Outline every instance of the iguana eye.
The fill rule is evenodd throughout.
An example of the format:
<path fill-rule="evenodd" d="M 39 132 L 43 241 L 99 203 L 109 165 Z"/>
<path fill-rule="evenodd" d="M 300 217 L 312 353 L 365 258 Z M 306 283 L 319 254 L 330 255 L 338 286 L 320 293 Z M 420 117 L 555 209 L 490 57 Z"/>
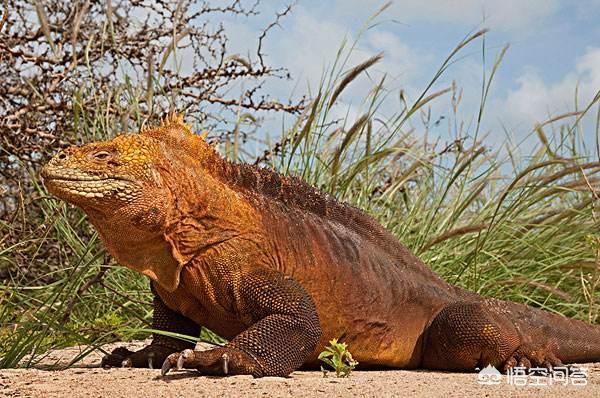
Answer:
<path fill-rule="evenodd" d="M 102 161 L 107 160 L 112 157 L 111 153 L 110 153 L 106 151 L 101 151 L 97 152 L 93 155 L 94 159 Z"/>

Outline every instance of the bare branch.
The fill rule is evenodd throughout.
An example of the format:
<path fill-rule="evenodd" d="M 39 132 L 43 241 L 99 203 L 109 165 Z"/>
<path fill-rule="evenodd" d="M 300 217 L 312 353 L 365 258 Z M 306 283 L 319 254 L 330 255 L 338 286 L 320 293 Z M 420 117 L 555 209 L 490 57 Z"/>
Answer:
<path fill-rule="evenodd" d="M 200 123 L 215 136 L 227 138 L 227 129 L 234 125 L 236 111 L 243 107 L 251 114 L 237 134 L 243 140 L 251 139 L 261 120 L 260 112 L 283 112 L 297 114 L 303 109 L 304 99 L 291 102 L 271 98 L 262 91 L 263 83 L 269 80 L 289 78 L 286 69 L 268 64 L 262 57 L 267 34 L 291 9 L 290 5 L 268 26 L 257 31 L 258 41 L 247 52 L 262 54 L 257 60 L 230 53 L 230 42 L 225 22 L 231 15 L 240 20 L 253 18 L 261 12 L 260 0 L 118 0 L 4 0 L 0 5 L 0 110 L 0 219 L 9 223 L 24 197 L 29 212 L 41 211 L 35 204 L 39 194 L 30 179 L 31 173 L 59 148 L 72 144 L 110 136 L 121 131 L 135 131 L 171 109 L 187 110 L 187 117 Z M 35 225 L 14 227 L 2 243 L 10 245 L 25 239 Z M 28 255 L 16 250 L 14 268 L 27 269 Z M 40 249 L 46 264 L 59 263 L 50 246 Z"/>
<path fill-rule="evenodd" d="M 291 13 L 292 9 L 296 4 L 296 2 L 288 4 L 285 9 L 281 12 L 276 14 L 274 21 L 269 24 L 261 33 L 258 40 L 257 56 L 258 56 L 261 68 L 265 69 L 264 56 L 262 51 L 263 41 L 266 37 L 269 31 L 276 26 L 280 26 L 279 23 L 282 18 Z"/>

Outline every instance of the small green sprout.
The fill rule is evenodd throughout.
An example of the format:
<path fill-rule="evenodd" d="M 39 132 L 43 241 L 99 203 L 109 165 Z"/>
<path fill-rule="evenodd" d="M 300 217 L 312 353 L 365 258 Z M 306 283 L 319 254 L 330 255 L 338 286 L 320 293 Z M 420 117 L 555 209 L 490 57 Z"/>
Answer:
<path fill-rule="evenodd" d="M 325 350 L 319 354 L 318 359 L 335 370 L 337 377 L 348 377 L 354 368 L 358 365 L 358 361 L 354 360 L 351 353 L 347 349 L 347 344 L 338 342 L 338 340 L 334 338 L 329 343 Z M 321 366 L 321 370 L 324 377 L 327 377 L 327 370 Z"/>

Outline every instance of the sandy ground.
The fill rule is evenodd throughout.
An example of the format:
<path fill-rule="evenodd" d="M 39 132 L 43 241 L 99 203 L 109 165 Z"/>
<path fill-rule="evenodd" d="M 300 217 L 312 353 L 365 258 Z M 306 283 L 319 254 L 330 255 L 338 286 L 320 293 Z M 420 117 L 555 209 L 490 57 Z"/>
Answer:
<path fill-rule="evenodd" d="M 64 370 L 43 370 L 49 365 L 67 362 L 81 351 L 78 347 L 50 353 L 36 369 L 18 369 L 0 370 L 0 396 L 5 397 L 206 397 L 272 397 L 309 396 L 346 397 L 350 396 L 369 397 L 401 396 L 432 397 L 463 397 L 467 396 L 496 397 L 600 397 L 600 363 L 580 365 L 588 370 L 587 384 L 583 386 L 557 385 L 558 381 L 547 378 L 536 379 L 544 386 L 533 386 L 534 378 L 527 379 L 527 385 L 512 385 L 504 375 L 499 384 L 487 385 L 479 384 L 477 373 L 449 373 L 422 371 L 356 371 L 348 379 L 341 379 L 330 376 L 324 379 L 321 372 L 295 372 L 288 378 L 269 378 L 255 379 L 249 376 L 237 376 L 221 378 L 203 376 L 191 371 L 175 371 L 161 378 L 158 370 L 132 369 L 102 369 L 97 367 L 102 354 L 96 351 L 74 367 Z M 144 343 L 127 344 L 132 350 L 141 347 Z M 108 350 L 115 347 L 106 346 Z"/>

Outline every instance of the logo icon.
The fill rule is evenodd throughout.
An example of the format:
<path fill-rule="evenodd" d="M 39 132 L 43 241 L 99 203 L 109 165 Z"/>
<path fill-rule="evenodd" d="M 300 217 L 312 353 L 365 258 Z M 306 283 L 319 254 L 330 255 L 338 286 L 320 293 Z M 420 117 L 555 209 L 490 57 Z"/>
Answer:
<path fill-rule="evenodd" d="M 492 385 L 501 383 L 502 377 L 500 371 L 493 366 L 489 365 L 478 372 L 478 383 L 486 385 Z"/>
<path fill-rule="evenodd" d="M 529 368 L 521 366 L 517 366 L 508 369 L 506 375 L 506 383 L 510 385 L 520 386 L 533 385 L 531 386 L 571 385 L 579 387 L 586 386 L 588 381 L 588 369 L 584 368 L 563 366 L 550 369 L 542 367 L 533 367 Z M 497 385 L 502 383 L 502 373 L 491 364 L 480 370 L 476 367 L 475 371 L 479 370 L 477 380 L 479 384 L 486 385 Z"/>

